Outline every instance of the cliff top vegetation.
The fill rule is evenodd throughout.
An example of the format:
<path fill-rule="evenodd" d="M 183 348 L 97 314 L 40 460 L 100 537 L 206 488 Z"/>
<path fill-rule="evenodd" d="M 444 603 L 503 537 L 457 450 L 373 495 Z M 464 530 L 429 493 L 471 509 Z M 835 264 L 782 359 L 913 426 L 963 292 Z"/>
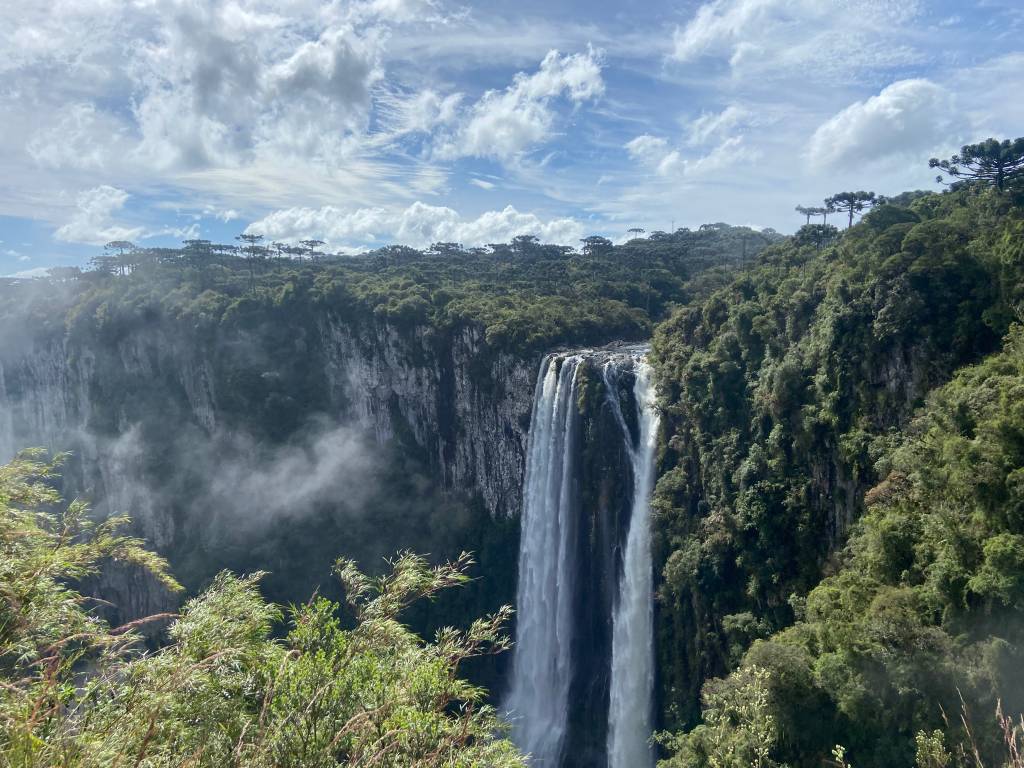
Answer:
<path fill-rule="evenodd" d="M 49 279 L 0 286 L 0 318 L 30 320 L 34 329 L 77 332 L 128 330 L 159 316 L 204 326 L 247 322 L 267 311 L 284 309 L 292 313 L 318 307 L 353 320 L 372 316 L 401 325 L 421 324 L 441 328 L 469 322 L 483 327 L 490 344 L 510 349 L 536 349 L 557 343 L 595 343 L 619 338 L 636 339 L 649 336 L 653 323 L 671 308 L 727 281 L 728 269 L 750 260 L 781 236 L 771 232 L 717 224 L 668 234 L 658 232 L 617 246 L 603 238 L 587 238 L 578 250 L 544 244 L 525 236 L 485 249 L 464 249 L 455 243 L 438 243 L 425 251 L 395 246 L 356 256 L 322 256 L 311 250 L 295 253 L 248 244 L 240 248 L 190 240 L 182 249 L 138 249 L 125 242 L 112 242 L 91 270 L 54 270 Z"/>

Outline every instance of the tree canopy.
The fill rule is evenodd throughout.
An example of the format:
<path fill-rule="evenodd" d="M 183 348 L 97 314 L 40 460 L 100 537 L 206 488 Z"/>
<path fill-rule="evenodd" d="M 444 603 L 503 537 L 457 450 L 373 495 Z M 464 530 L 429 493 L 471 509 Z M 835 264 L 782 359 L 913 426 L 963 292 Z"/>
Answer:
<path fill-rule="evenodd" d="M 856 191 L 838 193 L 824 200 L 826 212 L 844 212 L 848 214 L 848 228 L 852 227 L 854 215 L 863 212 L 877 203 L 875 192 Z"/>
<path fill-rule="evenodd" d="M 466 630 L 443 628 L 426 644 L 402 625 L 399 614 L 413 603 L 465 582 L 470 556 L 432 568 L 412 553 L 397 557 L 389 574 L 371 580 L 349 561 L 339 560 L 334 571 L 346 590 L 347 608 L 318 596 L 285 610 L 264 601 L 259 592 L 260 573 L 242 577 L 222 572 L 203 593 L 188 601 L 170 622 L 167 644 L 156 652 L 146 651 L 136 631 L 141 623 L 110 629 L 74 585 L 111 559 L 131 563 L 175 587 L 163 561 L 117 531 L 126 521 L 119 517 L 94 525 L 80 502 L 62 508 L 49 483 L 57 467 L 27 453 L 0 471 L 0 764 L 44 768 L 178 767 L 301 768 L 375 765 L 396 768 L 492 766 L 502 768 L 525 765 L 513 746 L 501 737 L 501 727 L 482 690 L 459 678 L 459 664 L 477 655 L 500 652 L 509 646 L 500 629 L 510 615 L 507 609 L 474 622 Z"/>
<path fill-rule="evenodd" d="M 999 140 L 991 138 L 979 143 L 963 146 L 959 153 L 946 160 L 932 158 L 929 162 L 929 167 L 941 169 L 948 175 L 962 182 L 974 181 L 993 186 L 1000 193 L 1012 187 L 1020 187 L 1024 178 L 1024 137 L 1011 140 Z M 940 174 L 936 180 L 942 184 L 945 180 Z"/>

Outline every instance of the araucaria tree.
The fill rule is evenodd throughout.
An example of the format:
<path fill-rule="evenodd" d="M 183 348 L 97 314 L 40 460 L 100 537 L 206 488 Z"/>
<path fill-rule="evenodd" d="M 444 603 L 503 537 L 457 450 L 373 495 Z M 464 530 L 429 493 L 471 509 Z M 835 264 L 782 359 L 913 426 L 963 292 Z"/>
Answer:
<path fill-rule="evenodd" d="M 806 218 L 805 224 L 809 225 L 811 217 L 824 216 L 827 214 L 827 209 L 820 207 L 810 207 L 799 205 L 794 208 L 798 213 L 805 216 Z"/>
<path fill-rule="evenodd" d="M 249 267 L 250 277 L 250 286 L 253 291 L 255 288 L 255 262 L 261 251 L 259 244 L 263 239 L 263 234 L 243 233 L 235 238 L 247 244 L 242 249 L 244 253 Z"/>
<path fill-rule="evenodd" d="M 857 192 L 843 192 L 835 194 L 824 201 L 826 208 L 829 212 L 843 212 L 848 213 L 848 228 L 852 226 L 854 215 L 861 213 L 875 205 L 878 201 L 875 192 L 855 191 Z"/>
<path fill-rule="evenodd" d="M 963 146 L 958 154 L 953 155 L 949 160 L 930 159 L 928 167 L 941 169 L 948 175 L 962 181 L 976 181 L 989 186 L 994 186 L 1000 194 L 1008 188 L 1020 185 L 1024 180 L 1024 137 L 1015 139 L 999 141 L 993 138 L 977 144 Z M 941 174 L 936 180 L 940 183 L 945 183 Z"/>
<path fill-rule="evenodd" d="M 311 261 L 317 258 L 321 255 L 317 252 L 318 248 L 326 244 L 324 241 L 316 239 L 309 239 L 300 241 L 300 244 L 306 248 L 306 252 Z"/>

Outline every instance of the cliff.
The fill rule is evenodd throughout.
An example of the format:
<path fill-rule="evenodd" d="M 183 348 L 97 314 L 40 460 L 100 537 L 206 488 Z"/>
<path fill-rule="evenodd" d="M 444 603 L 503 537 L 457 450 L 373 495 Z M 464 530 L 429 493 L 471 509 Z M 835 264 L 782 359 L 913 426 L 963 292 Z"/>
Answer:
<path fill-rule="evenodd" d="M 0 360 L 0 453 L 9 456 L 24 445 L 71 452 L 64 479 L 66 493 L 91 499 L 97 513 L 128 512 L 136 532 L 186 570 L 185 581 L 196 582 L 226 564 L 217 548 L 240 551 L 269 536 L 286 519 L 292 532 L 328 513 L 341 523 L 357 520 L 379 541 L 367 547 L 351 529 L 334 546 L 334 554 L 384 555 L 405 547 L 425 548 L 414 527 L 373 532 L 372 506 L 388 495 L 396 454 L 420 476 L 420 497 L 452 496 L 482 508 L 489 519 L 517 515 L 536 359 L 489 349 L 479 328 L 463 325 L 445 331 L 426 325 L 403 326 L 371 316 L 349 320 L 327 311 L 271 317 L 259 323 L 197 330 L 162 316 L 110 336 L 55 333 L 28 335 Z M 109 575 L 103 588 L 120 594 L 127 617 L 165 609 L 165 595 Z M 267 562 L 246 556 L 247 564 L 273 569 L 278 553 Z"/>

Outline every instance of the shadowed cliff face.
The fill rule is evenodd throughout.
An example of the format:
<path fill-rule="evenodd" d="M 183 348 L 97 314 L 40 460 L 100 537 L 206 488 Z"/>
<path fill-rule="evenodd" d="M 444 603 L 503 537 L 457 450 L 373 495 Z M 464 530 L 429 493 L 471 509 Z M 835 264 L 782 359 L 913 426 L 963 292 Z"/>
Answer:
<path fill-rule="evenodd" d="M 282 599 L 296 599 L 329 579 L 329 564 L 339 553 L 359 558 L 371 569 L 400 548 L 413 548 L 439 557 L 457 554 L 458 547 L 502 557 L 508 548 L 513 562 L 489 563 L 514 579 L 514 531 L 501 521 L 517 515 L 535 363 L 489 349 L 476 329 L 464 326 L 444 332 L 421 326 L 399 326 L 370 317 L 344 320 L 326 313 L 271 317 L 257 323 L 197 331 L 162 317 L 110 336 L 27 335 L 0 356 L 0 452 L 5 459 L 24 446 L 71 452 L 64 478 L 67 494 L 89 498 L 99 515 L 127 511 L 137 532 L 170 557 L 182 580 L 195 587 L 222 567 L 272 570 L 268 589 Z M 105 589 L 133 594 L 121 619 L 168 608 L 167 595 L 140 587 L 131 575 L 108 574 Z M 510 601 L 507 587 L 494 589 Z"/>

